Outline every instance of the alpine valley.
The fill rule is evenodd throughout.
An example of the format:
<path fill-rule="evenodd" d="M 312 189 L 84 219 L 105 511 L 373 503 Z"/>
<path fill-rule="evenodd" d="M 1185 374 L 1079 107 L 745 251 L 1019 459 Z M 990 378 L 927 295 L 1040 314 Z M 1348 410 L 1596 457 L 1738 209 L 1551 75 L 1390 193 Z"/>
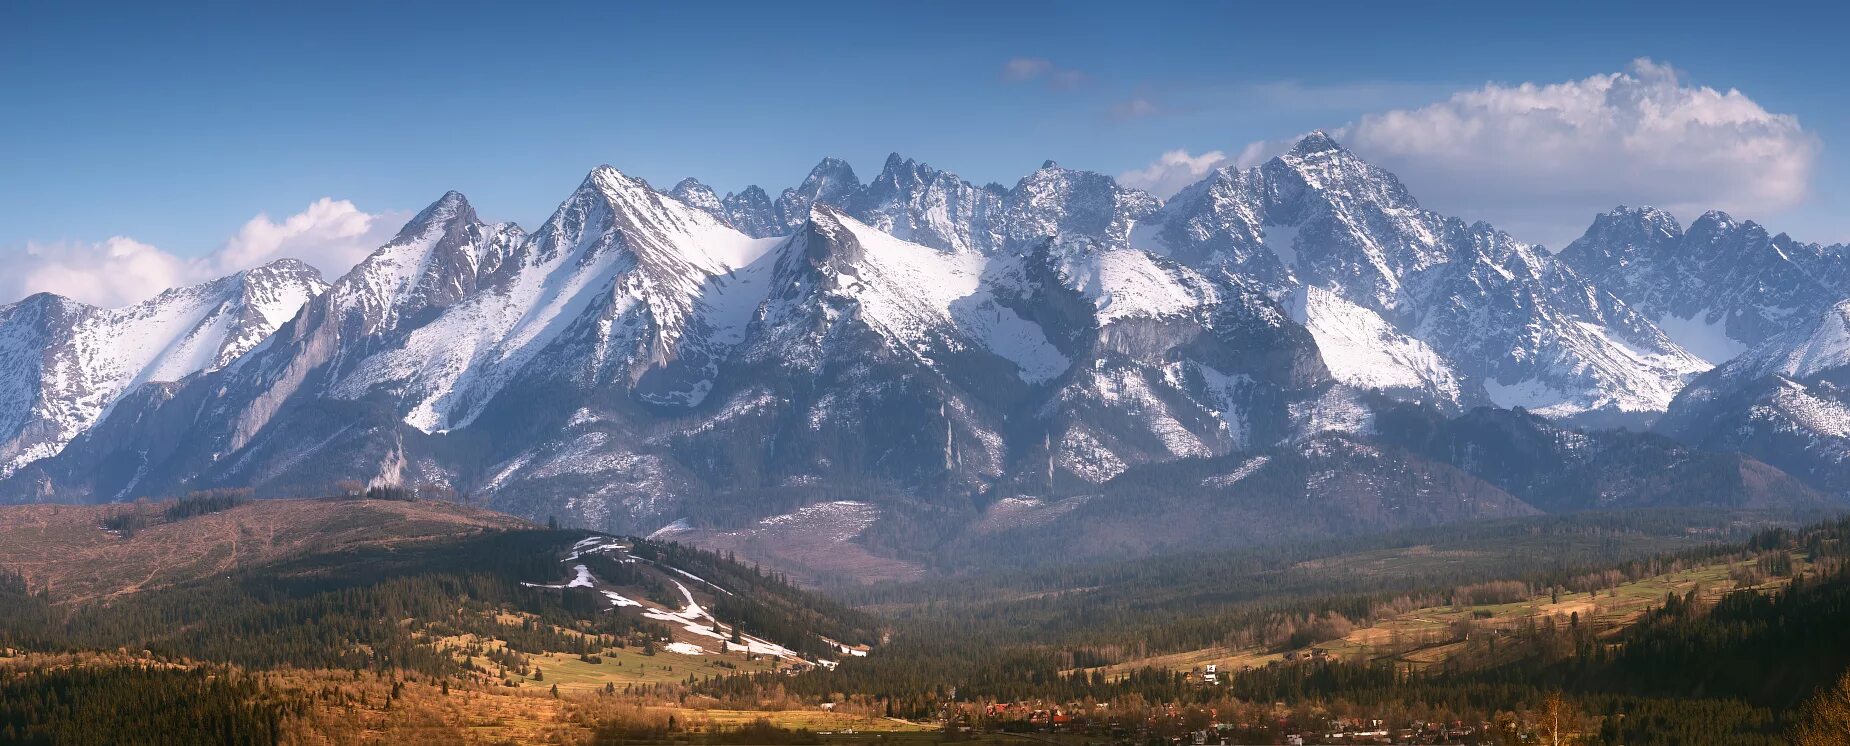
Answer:
<path fill-rule="evenodd" d="M 444 194 L 351 271 L 331 281 L 288 259 L 114 310 L 40 294 L 0 308 L 0 501 L 104 503 L 232 487 L 271 497 L 327 494 L 338 481 L 413 489 L 525 517 L 731 549 L 814 580 L 912 577 L 967 561 L 1039 562 L 1051 557 L 1143 555 L 1207 544 L 1225 547 L 1591 510 L 1698 508 L 1794 516 L 1850 506 L 1850 246 L 1811 245 L 1714 211 L 1685 226 L 1661 209 L 1618 207 L 1558 254 L 1498 230 L 1424 209 L 1395 176 L 1316 132 L 1256 168 L 1221 167 L 1166 201 L 1097 174 L 1048 163 L 1011 186 L 979 185 L 897 154 L 865 183 L 845 161 L 825 159 L 794 188 L 724 194 L 690 178 L 666 190 L 600 165 L 535 229 L 483 222 L 461 193 Z"/>

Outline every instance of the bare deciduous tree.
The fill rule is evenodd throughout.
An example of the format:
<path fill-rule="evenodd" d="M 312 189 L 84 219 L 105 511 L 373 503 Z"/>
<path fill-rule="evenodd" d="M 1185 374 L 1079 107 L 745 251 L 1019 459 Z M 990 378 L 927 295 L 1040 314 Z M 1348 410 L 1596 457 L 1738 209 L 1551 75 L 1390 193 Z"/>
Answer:
<path fill-rule="evenodd" d="M 1833 746 L 1850 743 L 1850 671 L 1846 671 L 1834 685 L 1807 702 L 1802 708 L 1797 729 L 1794 735 L 1794 742 L 1800 746 Z"/>
<path fill-rule="evenodd" d="M 1575 707 L 1557 692 L 1548 695 L 1536 715 L 1537 720 L 1536 727 L 1542 743 L 1551 746 L 1563 746 L 1578 742 L 1577 734 L 1580 729 L 1580 717 Z"/>

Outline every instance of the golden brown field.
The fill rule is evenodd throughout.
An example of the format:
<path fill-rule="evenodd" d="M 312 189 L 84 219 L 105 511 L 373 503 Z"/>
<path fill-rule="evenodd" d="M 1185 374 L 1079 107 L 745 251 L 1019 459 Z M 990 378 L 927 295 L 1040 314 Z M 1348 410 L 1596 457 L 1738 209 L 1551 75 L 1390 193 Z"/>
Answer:
<path fill-rule="evenodd" d="M 1465 642 L 1455 641 L 1454 625 L 1467 622 L 1480 632 L 1493 634 L 1547 619 L 1565 625 L 1575 618 L 1607 636 L 1637 621 L 1649 608 L 1662 604 L 1667 593 L 1685 594 L 1695 589 L 1704 601 L 1713 601 L 1734 588 L 1729 571 L 1754 564 L 1752 559 L 1730 563 L 1715 563 L 1654 576 L 1593 593 L 1562 593 L 1557 600 L 1546 594 L 1511 603 L 1418 608 L 1366 626 L 1359 626 L 1340 638 L 1320 641 L 1295 650 L 1238 649 L 1222 646 L 1152 656 L 1087 670 L 1104 672 L 1107 677 L 1119 677 L 1146 666 L 1186 672 L 1216 663 L 1223 671 L 1238 671 L 1248 667 L 1259 667 L 1318 652 L 1331 657 L 1354 661 L 1391 660 L 1415 668 L 1444 663 L 1468 648 Z M 1759 587 L 1770 588 L 1789 582 L 1789 578 L 1772 578 Z"/>

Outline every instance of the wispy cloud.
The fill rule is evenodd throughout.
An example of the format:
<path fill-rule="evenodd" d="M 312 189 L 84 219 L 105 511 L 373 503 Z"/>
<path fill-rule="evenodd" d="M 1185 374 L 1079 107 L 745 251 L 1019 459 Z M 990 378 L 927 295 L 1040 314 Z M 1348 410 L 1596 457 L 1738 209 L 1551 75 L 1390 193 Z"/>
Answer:
<path fill-rule="evenodd" d="M 1159 106 L 1151 96 L 1139 94 L 1112 105 L 1111 112 L 1113 117 L 1120 120 L 1132 120 L 1145 118 L 1157 115 L 1164 111 L 1163 107 Z"/>
<path fill-rule="evenodd" d="M 1328 111 L 1349 112 L 1386 109 L 1429 101 L 1448 95 L 1456 89 L 1454 85 L 1420 82 L 1388 81 L 1358 81 L 1339 83 L 1310 83 L 1294 80 L 1281 80 L 1238 86 L 1227 94 L 1250 105 L 1263 107 L 1270 110 L 1287 110 L 1303 112 Z"/>
<path fill-rule="evenodd" d="M 1068 91 L 1077 89 L 1088 83 L 1091 78 L 1079 70 L 1060 67 L 1048 59 L 1037 57 L 1019 57 L 1008 60 L 1003 66 L 1000 77 L 1003 82 L 1013 84 L 1039 83 L 1051 90 L 1060 91 Z"/>

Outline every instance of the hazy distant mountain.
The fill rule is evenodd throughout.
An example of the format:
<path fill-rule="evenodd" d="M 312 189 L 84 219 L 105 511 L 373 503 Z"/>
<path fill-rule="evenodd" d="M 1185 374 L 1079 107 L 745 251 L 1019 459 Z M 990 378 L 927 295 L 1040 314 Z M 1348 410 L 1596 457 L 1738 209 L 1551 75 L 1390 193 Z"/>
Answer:
<path fill-rule="evenodd" d="M 1621 207 L 1597 217 L 1586 233 L 1562 252 L 1561 261 L 1651 319 L 1682 346 L 1718 365 L 1770 337 L 1808 322 L 1850 294 L 1850 245 L 1823 246 L 1801 243 L 1784 234 L 1773 235 L 1753 221 L 1737 221 L 1721 211 L 1705 213 L 1685 231 L 1673 216 L 1658 209 Z"/>

